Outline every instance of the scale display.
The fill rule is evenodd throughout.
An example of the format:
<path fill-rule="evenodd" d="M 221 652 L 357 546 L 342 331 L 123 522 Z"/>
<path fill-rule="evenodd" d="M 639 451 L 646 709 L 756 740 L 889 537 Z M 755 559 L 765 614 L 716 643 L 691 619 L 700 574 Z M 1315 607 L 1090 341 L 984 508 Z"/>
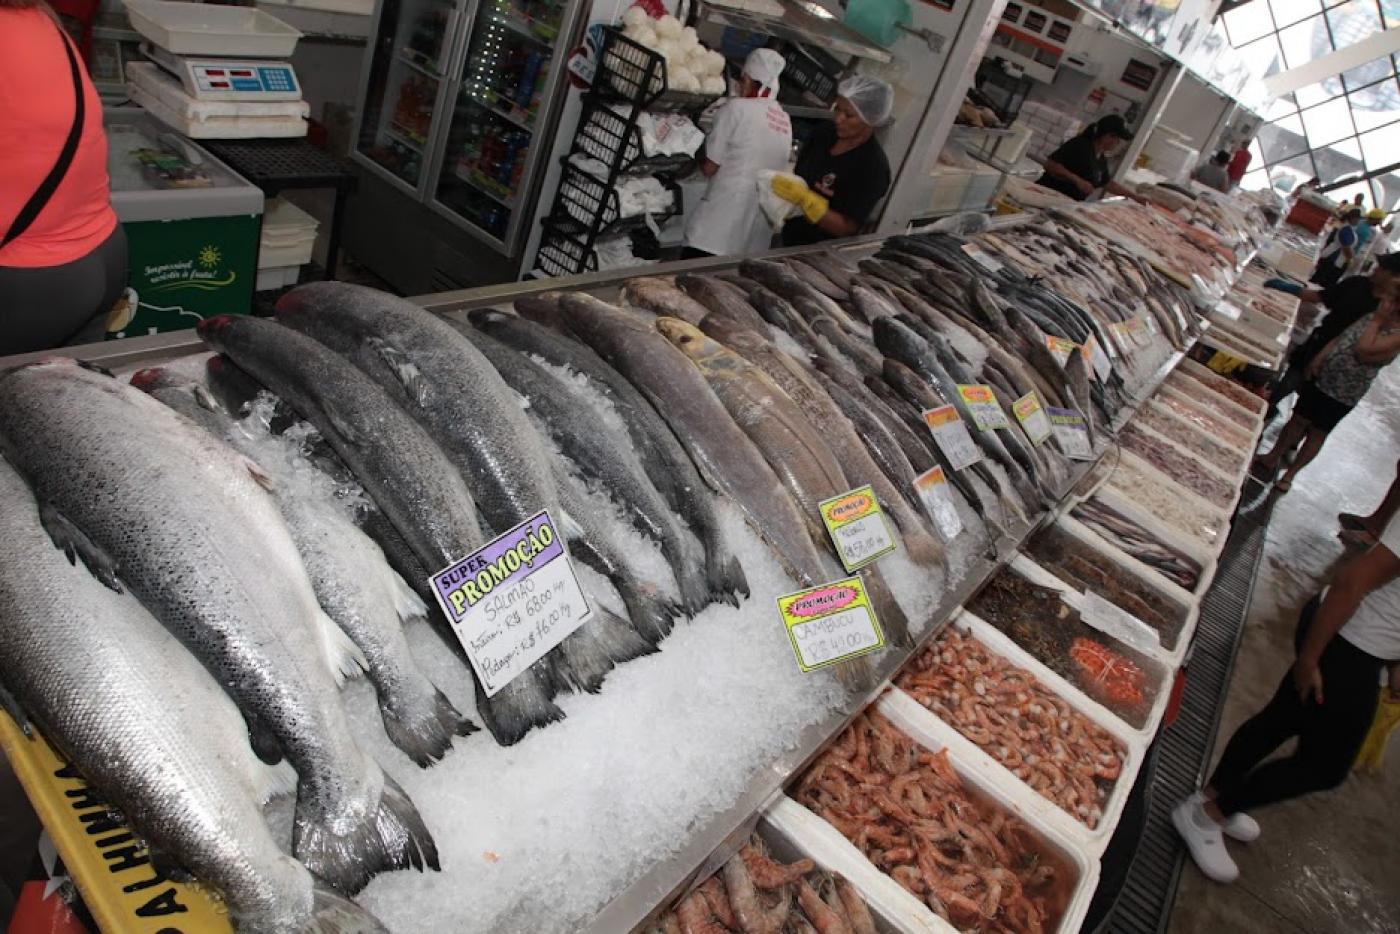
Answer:
<path fill-rule="evenodd" d="M 186 92 L 195 100 L 216 101 L 294 101 L 302 99 L 302 90 L 294 70 L 288 62 L 250 59 L 179 56 L 147 43 L 143 47 L 143 52 L 164 69 L 179 79 Z"/>

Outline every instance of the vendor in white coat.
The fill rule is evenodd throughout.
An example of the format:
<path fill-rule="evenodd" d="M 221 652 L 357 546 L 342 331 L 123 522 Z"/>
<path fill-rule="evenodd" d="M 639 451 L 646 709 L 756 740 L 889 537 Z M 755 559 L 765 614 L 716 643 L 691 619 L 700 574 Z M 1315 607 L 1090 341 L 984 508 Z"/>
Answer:
<path fill-rule="evenodd" d="M 746 58 L 737 95 L 720 106 L 706 141 L 705 157 L 698 168 L 710 180 L 705 195 L 686 219 L 684 258 L 717 255 L 748 254 L 768 249 L 773 231 L 760 211 L 755 182 L 760 171 L 785 171 L 791 156 L 792 134 L 790 118 L 777 102 L 778 80 L 785 63 L 780 53 L 770 49 L 756 49 Z"/>

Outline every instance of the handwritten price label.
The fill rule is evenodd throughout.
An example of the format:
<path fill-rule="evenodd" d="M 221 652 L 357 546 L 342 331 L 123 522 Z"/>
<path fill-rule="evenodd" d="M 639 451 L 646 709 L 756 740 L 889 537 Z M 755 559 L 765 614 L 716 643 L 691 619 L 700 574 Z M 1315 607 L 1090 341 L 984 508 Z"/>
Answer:
<path fill-rule="evenodd" d="M 1070 355 L 1075 349 L 1077 345 L 1071 340 L 1051 335 L 1046 335 L 1045 342 L 1048 349 L 1062 368 L 1066 365 Z"/>
<path fill-rule="evenodd" d="M 1160 638 L 1158 633 L 1135 616 L 1091 590 L 1084 590 L 1080 613 L 1085 623 L 1124 642 L 1140 651 L 1151 652 L 1160 649 Z"/>
<path fill-rule="evenodd" d="M 587 621 L 592 611 L 578 583 L 568 555 L 548 511 L 543 511 L 493 540 L 480 549 L 432 576 L 430 582 L 438 603 L 463 646 L 487 696 L 493 696 Z"/>
<path fill-rule="evenodd" d="M 896 543 L 872 487 L 867 485 L 819 503 L 819 509 L 824 523 L 846 570 L 852 573 L 896 549 Z"/>
<path fill-rule="evenodd" d="M 960 385 L 955 388 L 968 410 L 974 424 L 982 431 L 992 431 L 999 428 L 1009 428 L 1010 424 L 995 395 L 990 386 L 979 384 Z"/>
<path fill-rule="evenodd" d="M 981 449 L 975 443 L 953 405 L 949 404 L 925 411 L 922 414 L 933 435 L 936 443 L 954 470 L 961 470 L 981 460 L 983 456 Z"/>
<path fill-rule="evenodd" d="M 1093 458 L 1092 447 L 1089 440 L 1086 421 L 1079 411 L 1067 409 L 1049 408 L 1047 409 L 1054 434 L 1061 448 L 1070 459 L 1086 461 Z"/>
<path fill-rule="evenodd" d="M 777 604 L 800 668 L 805 673 L 876 651 L 885 645 L 884 636 L 860 578 L 853 577 L 778 597 Z"/>
<path fill-rule="evenodd" d="M 944 541 L 949 542 L 963 531 L 964 527 L 957 511 L 954 498 L 942 466 L 938 464 L 915 479 L 915 487 L 921 501 Z"/>
<path fill-rule="evenodd" d="M 1100 382 L 1106 382 L 1111 372 L 1112 366 L 1110 359 L 1104 352 L 1095 335 L 1091 334 L 1082 349 L 1086 362 L 1090 363 L 1094 374 Z"/>
<path fill-rule="evenodd" d="M 1014 401 L 1012 408 L 1023 429 L 1034 445 L 1040 446 L 1052 435 L 1052 428 L 1049 417 L 1034 390 Z"/>

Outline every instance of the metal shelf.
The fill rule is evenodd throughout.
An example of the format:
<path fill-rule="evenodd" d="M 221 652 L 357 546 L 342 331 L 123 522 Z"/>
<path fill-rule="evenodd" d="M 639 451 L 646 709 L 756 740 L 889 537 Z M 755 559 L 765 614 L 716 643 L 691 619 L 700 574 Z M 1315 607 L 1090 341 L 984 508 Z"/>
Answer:
<path fill-rule="evenodd" d="M 832 14 L 815 4 L 798 0 L 780 0 L 784 9 L 783 15 L 776 17 L 750 11 L 741 11 L 702 3 L 699 12 L 700 18 L 722 25 L 764 34 L 800 44 L 813 45 L 832 53 L 849 55 L 887 64 L 893 59 L 890 53 L 837 20 Z"/>

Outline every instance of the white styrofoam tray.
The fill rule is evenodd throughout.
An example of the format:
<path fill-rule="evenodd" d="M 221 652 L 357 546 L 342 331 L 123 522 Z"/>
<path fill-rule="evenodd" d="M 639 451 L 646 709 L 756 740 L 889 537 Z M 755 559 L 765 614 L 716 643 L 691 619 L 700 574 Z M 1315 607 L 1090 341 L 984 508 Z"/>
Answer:
<path fill-rule="evenodd" d="M 1173 644 L 1169 646 L 1159 640 L 1152 654 L 1174 669 L 1184 656 L 1199 616 L 1199 598 L 1162 577 L 1136 559 L 1109 543 L 1075 520 L 1065 515 L 1056 520 L 1055 527 L 1080 543 L 1100 561 L 1112 563 L 1147 590 L 1160 597 L 1177 609 L 1181 627 Z M 1027 560 L 1035 563 L 1038 569 L 1060 581 L 1064 588 L 1075 589 L 1071 582 L 1060 579 L 1053 569 L 1039 563 L 1032 555 L 1026 554 Z"/>
<path fill-rule="evenodd" d="M 1119 450 L 1119 459 L 1109 472 L 1105 486 L 1119 491 L 1126 497 L 1132 498 L 1133 490 L 1124 486 L 1129 476 L 1134 473 L 1146 484 L 1161 491 L 1164 496 L 1180 501 L 1183 506 L 1192 510 L 1214 530 L 1211 536 L 1196 536 L 1198 541 L 1218 556 L 1228 535 L 1230 514 L 1200 497 L 1131 452 Z M 1180 527 L 1163 515 L 1161 520 L 1188 535 L 1194 535 L 1191 529 Z M 1151 509 L 1151 505 L 1145 505 L 1144 509 Z"/>
<path fill-rule="evenodd" d="M 1190 410 L 1208 418 L 1215 423 L 1226 425 L 1232 431 L 1244 437 L 1244 445 L 1251 454 L 1261 435 L 1264 427 L 1262 423 L 1252 426 L 1240 424 L 1232 420 L 1221 411 L 1212 409 L 1208 400 L 1198 398 L 1177 385 L 1163 383 L 1154 395 L 1168 398 L 1183 405 Z"/>
<path fill-rule="evenodd" d="M 1227 474 L 1235 478 L 1241 484 L 1247 475 L 1248 467 L 1252 457 L 1252 451 L 1240 450 L 1234 446 L 1232 442 L 1192 421 L 1164 403 L 1155 395 L 1143 403 L 1153 413 L 1188 431 L 1201 435 L 1234 456 L 1236 467 Z M 1247 433 L 1245 429 L 1241 429 L 1241 434 Z"/>
<path fill-rule="evenodd" d="M 1176 674 L 1176 665 L 1170 665 L 1159 656 L 1134 648 L 1114 634 L 1083 620 L 1084 624 L 1100 634 L 1102 642 L 1111 650 L 1120 654 L 1131 652 L 1144 662 L 1149 685 L 1155 692 L 1142 726 L 1134 726 L 1039 660 L 1003 632 L 971 611 L 965 609 L 964 614 L 974 622 L 972 630 L 981 640 L 984 635 L 998 644 L 986 643 L 1022 667 L 1029 667 L 1032 662 L 1038 675 L 1043 671 L 1055 692 L 1068 699 L 1072 697 L 1084 705 L 1089 705 L 1119 725 L 1118 732 L 1134 736 L 1143 747 L 1151 743 L 1163 718 Z M 1083 604 L 1082 594 L 1024 555 L 1018 554 L 1012 561 L 1010 567 L 1037 585 L 1061 591 L 1063 602 L 1078 612 Z"/>
<path fill-rule="evenodd" d="M 133 29 L 157 46 L 177 55 L 203 55 L 221 57 L 291 57 L 301 32 L 268 13 L 257 8 L 164 0 L 125 0 L 128 16 Z"/>
<path fill-rule="evenodd" d="M 1194 381 L 1199 383 L 1221 399 L 1238 408 L 1242 409 L 1262 421 L 1267 404 L 1262 398 L 1255 397 L 1258 404 L 1243 404 L 1211 387 L 1210 381 L 1223 380 L 1228 382 L 1227 378 L 1215 373 L 1208 368 L 1189 358 L 1183 358 L 1176 369 Z"/>
<path fill-rule="evenodd" d="M 1044 845 L 1054 850 L 1078 872 L 1059 925 L 1047 934 L 1072 934 L 1080 929 L 1098 883 L 1100 869 L 1098 858 L 1081 841 L 1062 832 L 1055 824 L 1043 819 L 1041 799 L 1018 781 L 1003 782 L 981 762 L 961 756 L 959 748 L 944 743 L 934 734 L 923 729 L 924 720 L 910 721 L 900 709 L 877 700 L 878 712 L 923 747 L 936 754 L 947 747 L 950 764 L 971 793 L 1025 822 Z M 843 873 L 866 895 L 861 881 L 873 874 L 893 887 L 891 898 L 901 893 L 911 915 L 922 919 L 922 931 L 954 932 L 958 929 L 935 914 L 919 899 L 873 865 L 866 856 L 830 824 L 793 799 L 783 796 L 764 813 L 767 820 L 781 827 L 809 850 L 819 849 L 841 863 L 827 867 Z"/>
<path fill-rule="evenodd" d="M 1198 540 L 1165 523 L 1116 490 L 1105 487 L 1089 495 L 1077 496 L 1064 512 L 1064 520 L 1078 526 L 1087 534 L 1113 547 L 1111 542 L 1103 538 L 1072 515 L 1074 507 L 1088 499 L 1093 499 L 1117 512 L 1127 519 L 1138 525 L 1163 544 L 1182 552 L 1201 566 L 1201 573 L 1192 594 L 1199 601 L 1213 582 L 1218 566 L 1217 555 Z"/>
<path fill-rule="evenodd" d="M 1113 834 L 1146 756 L 1147 744 L 1099 706 L 1085 703 L 1082 695 L 1072 690 L 1062 693 L 1063 680 L 980 618 L 964 610 L 950 623 L 986 646 L 988 650 L 1035 677 L 1044 687 L 1117 740 L 1124 749 L 1120 773 L 1104 802 L 1098 826 L 1092 829 L 1051 800 L 1038 793 L 1011 771 L 906 691 L 898 688 L 891 689 L 891 704 L 908 705 L 900 717 L 919 720 L 922 730 L 931 733 L 961 757 L 978 765 L 1019 795 L 1024 795 L 1023 807 L 1041 815 L 1067 836 L 1080 842 L 1094 855 L 1101 855 Z"/>
<path fill-rule="evenodd" d="M 1191 461 L 1193 466 L 1198 467 L 1208 479 L 1217 482 L 1232 491 L 1224 505 L 1211 500 L 1187 484 L 1185 479 L 1179 479 L 1159 468 L 1158 472 L 1172 478 L 1175 482 L 1228 515 L 1232 515 L 1242 493 L 1243 474 L 1230 475 L 1204 460 L 1196 453 L 1167 437 L 1143 425 L 1138 425 L 1137 430 L 1153 443 L 1159 444 Z M 1120 439 L 1120 445 L 1124 455 L 1133 457 L 1151 466 L 1151 461 Z"/>

